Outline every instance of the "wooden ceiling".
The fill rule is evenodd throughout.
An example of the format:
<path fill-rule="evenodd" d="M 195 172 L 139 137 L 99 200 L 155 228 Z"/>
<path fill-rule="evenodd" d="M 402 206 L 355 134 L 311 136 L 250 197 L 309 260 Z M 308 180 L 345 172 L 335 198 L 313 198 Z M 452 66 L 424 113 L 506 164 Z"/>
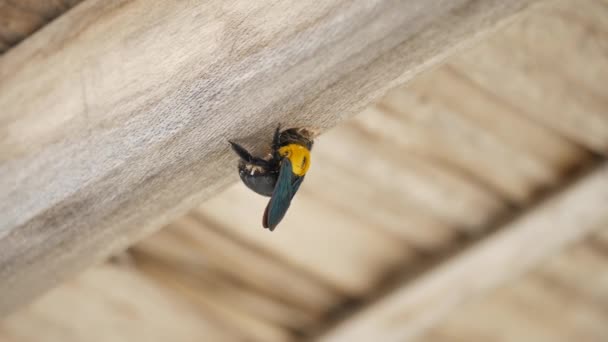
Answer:
<path fill-rule="evenodd" d="M 445 64 L 394 90 L 361 114 L 320 137 L 315 144 L 312 169 L 281 226 L 273 233 L 261 229 L 261 216 L 267 199 L 257 196 L 238 183 L 116 258 L 66 283 L 0 323 L 0 339 L 10 342 L 43 341 L 201 341 L 295 341 L 306 340 L 345 341 L 359 339 L 443 341 L 605 341 L 608 334 L 608 223 L 605 160 L 608 150 L 608 2 L 598 0 L 550 1 L 475 47 L 464 47 Z M 409 315 L 393 315 L 391 304 L 415 292 L 417 286 L 434 296 L 414 307 Z M 453 281 L 432 289 L 434 275 Z M 539 225 L 544 235 L 525 235 Z M 588 188 L 599 189 L 601 195 L 588 195 Z M 562 209 L 561 203 L 581 203 Z M 467 263 L 468 257 L 485 264 Z M 508 231 L 518 235 L 510 241 Z"/>

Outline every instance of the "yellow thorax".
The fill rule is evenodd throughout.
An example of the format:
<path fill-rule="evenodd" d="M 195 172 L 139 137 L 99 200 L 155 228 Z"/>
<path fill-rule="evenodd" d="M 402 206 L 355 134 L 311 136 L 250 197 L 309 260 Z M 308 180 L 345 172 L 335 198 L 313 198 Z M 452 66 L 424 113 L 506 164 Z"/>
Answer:
<path fill-rule="evenodd" d="M 289 144 L 284 146 L 279 149 L 279 154 L 283 157 L 287 157 L 290 161 L 292 165 L 292 172 L 296 175 L 301 176 L 305 175 L 310 165 L 310 153 L 308 149 L 304 146 L 297 144 Z"/>

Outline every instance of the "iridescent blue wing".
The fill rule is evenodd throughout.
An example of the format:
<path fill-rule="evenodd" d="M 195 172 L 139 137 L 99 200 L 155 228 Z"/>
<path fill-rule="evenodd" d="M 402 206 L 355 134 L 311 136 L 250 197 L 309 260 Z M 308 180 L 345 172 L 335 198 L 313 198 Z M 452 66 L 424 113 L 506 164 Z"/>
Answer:
<path fill-rule="evenodd" d="M 282 220 L 290 205 L 292 199 L 301 184 L 303 180 L 303 177 L 297 177 L 293 175 L 291 161 L 286 158 L 282 160 L 279 175 L 273 193 L 264 213 L 263 220 L 263 226 L 273 231 L 281 220 Z"/>
<path fill-rule="evenodd" d="M 298 190 L 300 186 L 304 179 L 304 176 L 302 176 L 296 178 L 292 185 L 292 193 L 293 191 L 292 198 Z"/>

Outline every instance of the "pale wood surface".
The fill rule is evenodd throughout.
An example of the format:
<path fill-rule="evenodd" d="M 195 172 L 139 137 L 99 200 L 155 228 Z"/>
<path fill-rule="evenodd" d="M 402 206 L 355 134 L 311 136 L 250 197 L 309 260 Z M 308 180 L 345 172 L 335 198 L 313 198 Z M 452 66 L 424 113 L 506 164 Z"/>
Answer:
<path fill-rule="evenodd" d="M 427 279 L 445 268 L 429 266 L 458 263 L 453 252 L 467 246 L 478 251 L 485 236 L 505 224 L 505 217 L 524 216 L 547 193 L 557 193 L 569 184 L 579 168 L 594 168 L 607 148 L 603 136 L 602 119 L 607 111 L 601 104 L 608 95 L 608 90 L 597 76 L 605 75 L 608 65 L 603 49 L 607 29 L 605 2 L 564 0 L 549 3 L 475 48 L 465 47 L 445 65 L 419 76 L 407 86 L 393 90 L 379 102 L 319 138 L 313 152 L 313 166 L 283 224 L 272 235 L 259 227 L 265 200 L 236 183 L 211 200 L 130 249 L 114 263 L 90 270 L 0 323 L 0 340 L 11 342 L 39 341 L 43 335 L 60 341 L 127 341 L 152 338 L 152 331 L 179 341 L 206 340 L 300 341 L 313 339 L 375 304 L 394 289 L 414 286 L 410 279 Z M 544 260 L 543 265 L 521 281 L 506 280 L 498 290 L 460 298 L 476 299 L 473 303 L 457 307 L 444 324 L 438 323 L 422 341 L 534 341 L 539 340 L 596 341 L 606 330 L 605 279 L 607 230 L 561 254 Z M 421 317 L 441 317 L 437 307 L 423 307 Z M 558 230 L 559 236 L 549 235 L 551 243 L 581 231 Z M 183 330 L 174 330 L 181 323 L 166 316 L 184 317 Z M 454 289 L 462 289 L 473 282 L 459 282 Z M 518 274 L 507 265 L 501 274 Z M 559 214 L 570 220 L 568 208 Z M 594 129 L 582 132 L 592 121 Z M 555 63 L 556 54 L 566 63 Z M 441 292 L 437 300 L 451 294 Z M 543 248 L 544 238 L 535 242 Z M 562 88 L 562 97 L 553 95 Z M 512 77 L 517 86 L 508 85 Z"/>
<path fill-rule="evenodd" d="M 35 294 L 105 256 L 132 243 L 235 181 L 234 158 L 225 140 L 251 137 L 259 146 L 279 122 L 286 126 L 305 125 L 324 130 L 351 115 L 388 89 L 411 78 L 416 73 L 432 65 L 470 37 L 475 37 L 537 1 L 378 1 L 374 2 L 308 1 L 167 2 L 90 0 L 82 3 L 0 58 L 0 138 L 0 217 L 0 291 L 4 297 L 0 305 L 0 312 L 7 312 Z"/>

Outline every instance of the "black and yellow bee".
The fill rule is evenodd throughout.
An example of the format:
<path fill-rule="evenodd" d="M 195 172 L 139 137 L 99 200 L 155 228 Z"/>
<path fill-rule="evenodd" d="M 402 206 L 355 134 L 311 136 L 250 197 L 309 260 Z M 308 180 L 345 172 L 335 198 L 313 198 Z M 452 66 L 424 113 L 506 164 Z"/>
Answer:
<path fill-rule="evenodd" d="M 295 194 L 298 190 L 310 166 L 310 154 L 313 144 L 311 131 L 303 128 L 292 128 L 281 131 L 279 126 L 275 131 L 271 147 L 271 152 L 263 158 L 254 156 L 239 144 L 230 141 L 231 146 L 241 159 L 238 166 L 239 175 L 244 184 L 253 191 L 264 196 L 271 197 L 263 216 L 263 226 L 273 231 L 284 216 L 288 209 Z"/>

